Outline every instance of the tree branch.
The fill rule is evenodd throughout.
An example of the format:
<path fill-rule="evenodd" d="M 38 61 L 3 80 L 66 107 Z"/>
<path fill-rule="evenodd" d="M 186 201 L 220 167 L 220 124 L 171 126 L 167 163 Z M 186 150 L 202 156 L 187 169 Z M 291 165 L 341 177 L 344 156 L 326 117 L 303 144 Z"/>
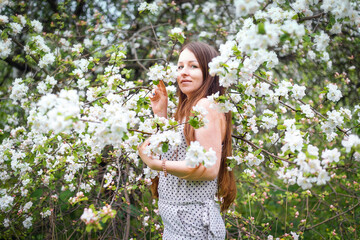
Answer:
<path fill-rule="evenodd" d="M 321 12 L 315 15 L 310 16 L 302 18 L 301 18 L 297 21 L 302 22 L 308 20 L 309 20 L 322 17 L 322 16 L 326 14 L 323 12 Z"/>
<path fill-rule="evenodd" d="M 320 225 L 325 223 L 338 217 L 345 214 L 346 213 L 354 209 L 359 205 L 360 205 L 360 202 L 358 202 L 358 203 L 346 211 L 338 214 L 330 218 L 323 221 L 308 228 L 305 228 L 304 231 L 306 230 L 310 230 Z"/>
<path fill-rule="evenodd" d="M 251 146 L 257 149 L 261 149 L 261 151 L 274 158 L 287 162 L 291 164 L 296 164 L 292 162 L 287 159 L 279 157 L 272 153 L 260 147 L 248 140 L 241 136 L 240 136 L 233 135 L 231 136 L 237 139 L 239 139 L 245 142 Z"/>
<path fill-rule="evenodd" d="M 24 46 L 19 42 L 15 39 L 12 39 L 15 43 L 17 45 L 23 49 L 24 49 Z M 37 63 L 39 63 L 39 61 L 36 57 L 31 54 L 29 54 L 33 60 Z M 41 68 L 42 72 L 43 70 L 45 74 L 48 75 L 49 75 L 48 71 L 44 68 Z"/>
<path fill-rule="evenodd" d="M 74 13 L 74 16 L 75 14 L 78 18 L 81 14 L 82 15 L 85 3 L 85 1 L 83 0 L 78 0 L 78 4 Z"/>
<path fill-rule="evenodd" d="M 48 4 L 49 2 L 50 7 L 54 13 L 57 13 L 58 11 L 58 6 L 56 1 L 52 0 L 47 0 Z"/>

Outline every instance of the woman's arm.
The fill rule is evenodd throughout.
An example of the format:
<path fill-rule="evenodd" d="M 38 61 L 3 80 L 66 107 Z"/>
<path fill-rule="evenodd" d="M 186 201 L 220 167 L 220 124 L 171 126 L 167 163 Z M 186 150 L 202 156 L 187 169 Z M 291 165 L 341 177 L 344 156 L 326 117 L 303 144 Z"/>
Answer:
<path fill-rule="evenodd" d="M 195 168 L 188 167 L 184 160 L 178 161 L 166 161 L 166 168 L 167 172 L 171 174 L 187 180 L 196 180 L 201 181 L 208 180 L 212 180 L 216 178 L 218 174 L 220 167 L 223 135 L 225 134 L 224 128 L 226 123 L 224 114 L 220 113 L 216 110 L 210 108 L 210 102 L 206 99 L 201 99 L 198 104 L 206 109 L 208 113 L 206 117 L 209 121 L 206 126 L 195 130 L 195 138 L 207 151 L 210 147 L 215 151 L 217 158 L 215 165 L 209 168 L 205 168 L 202 164 Z M 148 144 L 149 144 L 147 139 L 139 148 L 139 152 L 140 156 L 145 163 L 151 168 L 158 171 L 162 171 L 162 161 L 160 160 L 153 159 L 145 154 L 143 154 L 143 151 Z"/>

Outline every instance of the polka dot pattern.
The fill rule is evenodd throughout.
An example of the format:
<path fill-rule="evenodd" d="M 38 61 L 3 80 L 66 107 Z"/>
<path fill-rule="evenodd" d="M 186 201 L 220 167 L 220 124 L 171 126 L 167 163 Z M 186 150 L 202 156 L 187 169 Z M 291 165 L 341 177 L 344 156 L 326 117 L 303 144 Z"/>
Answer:
<path fill-rule="evenodd" d="M 159 196 L 159 200 L 158 204 L 160 213 L 164 224 L 164 229 L 163 240 L 184 239 L 184 240 L 197 239 L 210 239 L 215 240 L 225 239 L 226 232 L 223 220 L 220 214 L 219 205 L 214 200 L 217 189 L 217 179 L 210 181 L 188 181 L 177 177 L 168 173 L 166 178 L 162 172 L 160 172 L 160 178 L 158 188 Z M 180 161 L 185 159 L 187 145 L 184 134 L 182 134 L 182 142 L 178 149 L 178 158 L 176 159 L 176 154 L 173 155 L 175 149 L 171 149 L 166 153 L 161 156 L 169 161 L 172 156 L 175 156 L 171 161 Z M 178 129 L 183 132 L 183 128 Z"/>

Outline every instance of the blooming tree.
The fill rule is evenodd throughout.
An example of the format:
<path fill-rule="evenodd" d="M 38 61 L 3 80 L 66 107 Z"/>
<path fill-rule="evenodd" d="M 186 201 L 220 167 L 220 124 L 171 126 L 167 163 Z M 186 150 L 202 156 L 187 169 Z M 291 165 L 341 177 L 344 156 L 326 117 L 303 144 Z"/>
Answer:
<path fill-rule="evenodd" d="M 40 238 L 82 238 L 86 237 L 136 239 L 161 238 L 162 227 L 155 200 L 151 198 L 148 188 L 157 172 L 146 167 L 139 159 L 136 147 L 146 138 L 150 138 L 148 153 L 156 157 L 181 143 L 180 124 L 171 117 L 176 107 L 176 61 L 180 45 L 186 41 L 205 41 L 218 48 L 220 55 L 209 64 L 211 74 L 220 76 L 220 84 L 228 89 L 223 97 L 216 94 L 208 97 L 213 107 L 222 112 L 233 111 L 233 156 L 228 159 L 229 166 L 235 174 L 238 185 L 238 196 L 233 206 L 225 213 L 228 238 L 273 239 L 323 238 L 355 239 L 359 236 L 360 178 L 358 171 L 360 164 L 360 111 L 359 82 L 360 6 L 356 0 L 297 0 L 174 1 L 158 0 L 146 2 L 140 1 L 49 1 L 0 1 L 0 106 L 0 226 L 2 238 L 25 238 L 31 235 Z M 168 118 L 153 116 L 148 95 L 160 80 L 164 80 L 169 97 Z M 195 141 L 190 144 L 185 160 L 190 167 L 200 164 L 210 168 L 216 160 L 212 149 L 206 151 Z M 188 123 L 196 128 L 207 127 L 206 110 L 194 105 L 193 114 Z"/>

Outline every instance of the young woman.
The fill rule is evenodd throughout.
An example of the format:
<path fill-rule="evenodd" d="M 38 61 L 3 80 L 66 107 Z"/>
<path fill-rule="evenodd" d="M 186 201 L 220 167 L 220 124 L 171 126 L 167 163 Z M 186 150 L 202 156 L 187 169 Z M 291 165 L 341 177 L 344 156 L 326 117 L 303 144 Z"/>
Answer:
<path fill-rule="evenodd" d="M 181 50 L 178 61 L 178 79 L 177 77 L 179 103 L 174 117 L 178 121 L 184 123 L 190 118 L 192 106 L 198 105 L 206 109 L 208 122 L 205 127 L 194 129 L 188 124 L 181 125 L 182 137 L 182 144 L 175 149 L 171 149 L 161 156 L 161 160 L 153 159 L 142 152 L 149 143 L 147 139 L 139 148 L 139 154 L 143 161 L 151 168 L 160 172 L 159 182 L 154 181 L 152 186 L 153 194 L 159 198 L 158 203 L 159 209 L 164 225 L 163 239 L 224 239 L 226 232 L 218 205 L 214 199 L 216 195 L 221 201 L 221 211 L 226 210 L 236 197 L 236 187 L 233 173 L 227 169 L 226 158 L 232 154 L 231 137 L 231 113 L 223 114 L 210 107 L 210 103 L 205 97 L 217 92 L 224 93 L 224 89 L 219 86 L 218 76 L 213 77 L 209 74 L 208 63 L 219 54 L 214 48 L 204 43 L 194 42 L 185 45 Z M 187 166 L 184 160 L 187 147 L 191 141 L 197 141 L 207 150 L 211 148 L 216 152 L 217 160 L 214 166 L 206 168 L 201 164 L 197 167 L 193 168 Z M 160 80 L 159 89 L 154 89 L 150 99 L 153 111 L 157 116 L 167 117 L 167 108 L 168 98 L 164 84 Z"/>

